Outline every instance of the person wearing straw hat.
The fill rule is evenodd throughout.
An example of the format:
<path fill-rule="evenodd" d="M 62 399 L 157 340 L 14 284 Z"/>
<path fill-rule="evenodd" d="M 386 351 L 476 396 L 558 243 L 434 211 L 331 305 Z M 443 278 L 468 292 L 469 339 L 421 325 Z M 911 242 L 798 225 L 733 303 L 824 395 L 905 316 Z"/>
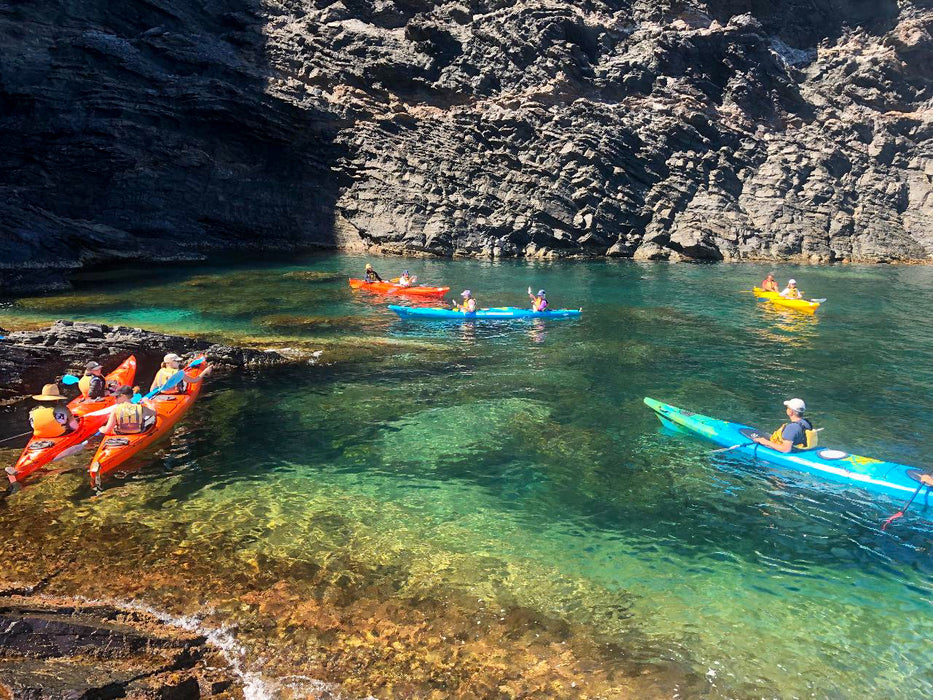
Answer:
<path fill-rule="evenodd" d="M 179 371 L 182 358 L 178 355 L 174 353 L 168 353 L 164 357 L 160 368 L 154 378 L 150 390 L 153 390 L 163 385 Z M 187 384 L 200 382 L 212 371 L 212 365 L 208 364 L 204 370 L 198 375 L 192 375 L 186 372 L 184 375 L 184 380 L 174 387 L 162 392 L 168 394 L 181 394 L 186 392 L 187 388 Z"/>
<path fill-rule="evenodd" d="M 78 387 L 85 401 L 95 401 L 104 397 L 107 389 L 106 380 L 103 374 L 101 365 L 95 361 L 89 361 L 86 365 L 84 375 L 78 382 Z"/>
<path fill-rule="evenodd" d="M 78 428 L 78 422 L 66 404 L 67 398 L 61 394 L 57 384 L 48 384 L 43 386 L 42 392 L 38 395 L 33 395 L 32 398 L 44 404 L 35 408 L 29 414 L 30 423 L 33 429 L 33 436 L 40 438 L 49 438 L 60 437 Z"/>

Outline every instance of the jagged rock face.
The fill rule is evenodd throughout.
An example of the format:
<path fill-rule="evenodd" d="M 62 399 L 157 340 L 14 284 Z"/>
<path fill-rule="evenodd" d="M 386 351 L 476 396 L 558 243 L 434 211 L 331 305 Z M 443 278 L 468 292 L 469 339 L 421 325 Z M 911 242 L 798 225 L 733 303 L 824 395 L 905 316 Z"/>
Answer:
<path fill-rule="evenodd" d="M 921 0 L 664 1 L 531 1 L 313 0 L 192 4 L 186 0 L 58 3 L 43 0 L 0 8 L 2 111 L 0 171 L 4 287 L 35 284 L 37 268 L 54 271 L 118 257 L 185 258 L 213 250 L 284 248 L 312 244 L 368 247 L 391 252 L 501 256 L 620 255 L 640 258 L 865 260 L 924 259 L 933 255 L 933 10 Z"/>

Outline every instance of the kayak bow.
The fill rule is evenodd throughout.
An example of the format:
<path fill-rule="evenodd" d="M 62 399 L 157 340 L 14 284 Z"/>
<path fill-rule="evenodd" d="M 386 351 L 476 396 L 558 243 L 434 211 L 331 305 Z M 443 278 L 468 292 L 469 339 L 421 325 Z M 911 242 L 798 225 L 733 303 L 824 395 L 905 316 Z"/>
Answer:
<path fill-rule="evenodd" d="M 841 450 L 818 447 L 785 453 L 753 443 L 752 436 L 767 434 L 751 426 L 720 420 L 666 404 L 646 397 L 644 403 L 653 410 L 663 426 L 682 432 L 694 433 L 724 447 L 733 447 L 732 452 L 763 460 L 782 467 L 823 477 L 829 480 L 856 486 L 874 493 L 902 499 L 917 490 L 920 470 L 901 464 L 850 454 Z"/>
<path fill-rule="evenodd" d="M 526 308 L 512 307 L 499 307 L 480 309 L 473 313 L 467 313 L 447 308 L 430 308 L 408 307 L 396 305 L 389 305 L 389 309 L 395 312 L 402 318 L 413 318 L 431 320 L 502 320 L 536 318 L 553 318 L 558 319 L 576 317 L 581 316 L 582 310 L 558 309 L 541 312 L 536 312 Z"/>

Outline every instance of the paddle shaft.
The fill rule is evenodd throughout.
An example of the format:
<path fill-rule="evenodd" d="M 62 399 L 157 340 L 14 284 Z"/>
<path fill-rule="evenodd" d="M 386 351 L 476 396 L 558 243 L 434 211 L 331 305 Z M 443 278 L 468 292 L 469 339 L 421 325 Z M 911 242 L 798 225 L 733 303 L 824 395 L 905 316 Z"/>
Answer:
<path fill-rule="evenodd" d="M 882 526 L 883 532 L 889 524 L 895 520 L 903 516 L 923 488 L 929 486 L 921 481 L 921 483 L 903 507 L 903 508 L 886 520 L 885 521 Z"/>
<path fill-rule="evenodd" d="M 711 451 L 710 454 L 723 453 L 746 446 L 750 446 L 757 443 L 753 442 L 741 443 L 737 444 L 729 447 L 716 449 Z"/>
<path fill-rule="evenodd" d="M 16 435 L 2 439 L 0 439 L 0 443 L 8 441 L 26 436 L 32 434 L 32 430 Z"/>

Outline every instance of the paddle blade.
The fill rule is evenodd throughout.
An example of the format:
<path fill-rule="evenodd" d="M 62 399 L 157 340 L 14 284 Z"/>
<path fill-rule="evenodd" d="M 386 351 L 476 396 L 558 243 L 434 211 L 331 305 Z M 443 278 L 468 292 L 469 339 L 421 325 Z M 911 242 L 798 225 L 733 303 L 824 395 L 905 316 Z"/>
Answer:
<path fill-rule="evenodd" d="M 131 398 L 131 402 L 135 404 L 136 404 L 140 403 L 143 398 L 143 396 L 142 395 L 138 393 L 134 393 Z"/>
<path fill-rule="evenodd" d="M 193 361 L 187 366 L 190 368 L 199 366 L 202 364 L 206 361 L 206 357 L 199 357 Z"/>
<path fill-rule="evenodd" d="M 62 377 L 62 383 L 66 385 L 74 385 L 80 383 L 80 378 L 75 375 L 67 374 Z"/>
<path fill-rule="evenodd" d="M 899 511 L 884 521 L 881 530 L 885 531 L 889 524 L 895 520 L 904 516 L 904 511 Z"/>

